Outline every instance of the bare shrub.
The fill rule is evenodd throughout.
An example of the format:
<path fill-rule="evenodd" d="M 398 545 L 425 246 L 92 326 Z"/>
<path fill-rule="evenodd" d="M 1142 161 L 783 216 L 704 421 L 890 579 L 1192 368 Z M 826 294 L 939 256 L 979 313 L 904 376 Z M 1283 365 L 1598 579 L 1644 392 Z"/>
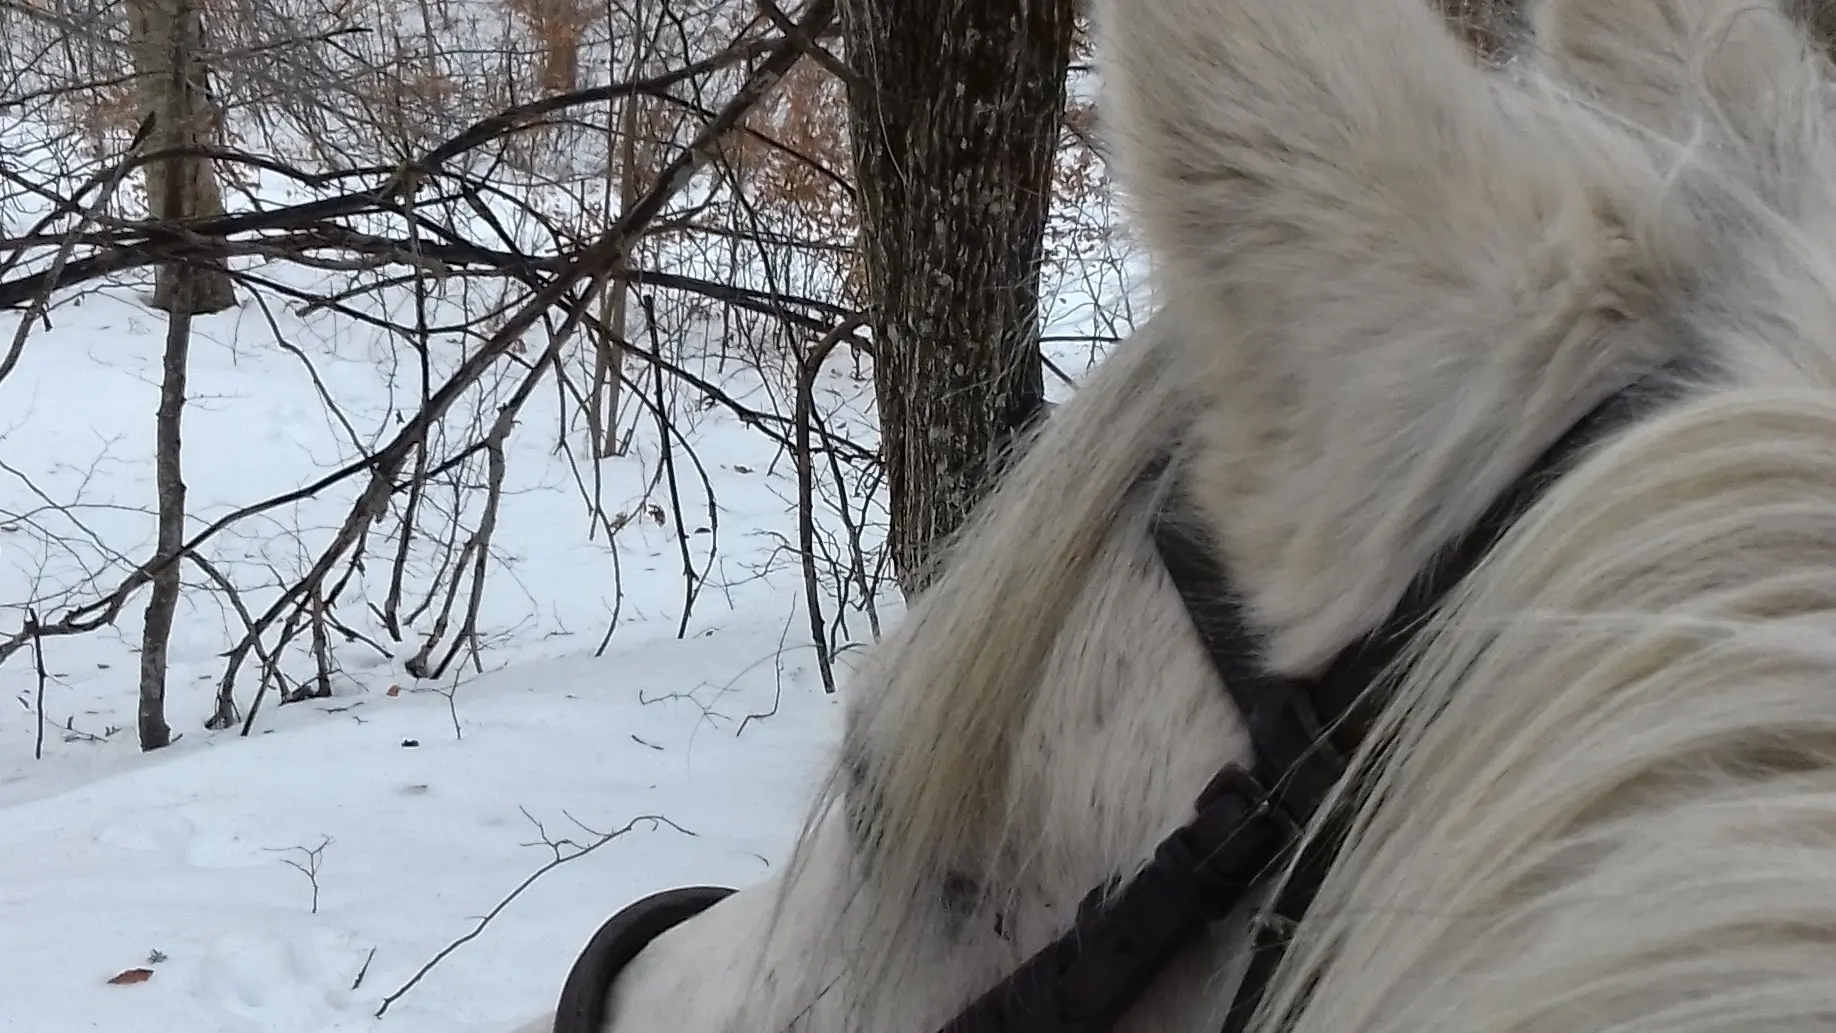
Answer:
<path fill-rule="evenodd" d="M 848 143 L 835 56 L 804 57 L 804 45 L 833 47 L 828 0 L 791 11 L 793 37 L 751 2 L 630 0 L 202 0 L 202 59 L 222 126 L 207 158 L 223 177 L 223 213 L 162 218 L 146 191 L 126 20 L 103 0 L 48 0 L 0 9 L 8 40 L 0 73 L 0 131 L 12 160 L 0 167 L 0 303 L 21 313 L 0 345 L 0 399 L 55 325 L 91 298 L 141 300 L 154 268 L 221 255 L 238 292 L 238 307 L 195 331 L 284 361 L 337 449 L 318 470 L 275 494 L 188 504 L 182 535 L 153 544 L 158 501 L 98 497 L 93 480 L 19 452 L 0 426 L 0 520 L 18 573 L 0 587 L 0 677 L 36 701 L 38 721 L 58 727 L 56 680 L 40 692 L 34 661 L 74 637 L 113 634 L 158 578 L 179 586 L 179 614 L 216 613 L 224 626 L 208 727 L 250 732 L 266 704 L 289 705 L 363 690 L 362 668 L 381 662 L 430 687 L 485 669 L 497 643 L 561 630 L 501 530 L 538 454 L 559 455 L 579 501 L 578 534 L 604 557 L 601 650 L 627 613 L 621 556 L 660 536 L 682 576 L 677 597 L 636 602 L 686 635 L 693 616 L 783 569 L 805 583 L 798 599 L 821 665 L 849 642 L 878 634 L 888 579 L 885 491 L 872 412 Z M 1080 106 L 1065 129 L 1047 261 L 1050 319 L 1088 329 L 1046 339 L 1066 386 L 1127 328 L 1131 251 L 1109 228 L 1112 198 Z M 718 420 L 739 423 L 771 446 L 765 469 L 788 517 L 760 549 L 727 529 L 698 437 Z M 85 460 L 99 470 L 153 461 L 120 442 Z M 352 363 L 368 363 L 375 406 L 336 382 Z"/>

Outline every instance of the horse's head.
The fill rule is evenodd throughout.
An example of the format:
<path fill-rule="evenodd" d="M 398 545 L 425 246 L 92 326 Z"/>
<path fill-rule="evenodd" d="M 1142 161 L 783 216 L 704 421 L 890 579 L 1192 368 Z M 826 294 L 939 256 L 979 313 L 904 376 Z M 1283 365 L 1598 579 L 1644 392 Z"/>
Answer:
<path fill-rule="evenodd" d="M 1099 0 L 1105 136 L 1155 262 L 1163 308 L 1044 428 L 954 548 L 949 567 L 852 681 L 850 721 L 834 769 L 786 872 L 726 899 L 674 898 L 627 915 L 611 942 L 610 1033 L 928 1033 L 999 983 L 957 1030 L 1188 1030 L 1255 1027 L 1329 1031 L 1803 1028 L 1836 1014 L 1836 270 L 1836 76 L 1800 21 L 1831 22 L 1821 5 L 1760 0 L 1542 0 L 1504 70 L 1479 65 L 1421 0 Z M 1315 823 L 1297 847 L 1276 819 Z"/>

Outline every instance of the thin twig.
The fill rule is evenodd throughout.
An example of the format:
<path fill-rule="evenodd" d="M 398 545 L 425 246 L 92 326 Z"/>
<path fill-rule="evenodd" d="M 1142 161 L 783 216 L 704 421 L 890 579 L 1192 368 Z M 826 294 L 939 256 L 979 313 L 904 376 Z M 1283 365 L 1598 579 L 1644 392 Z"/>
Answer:
<path fill-rule="evenodd" d="M 685 835 L 695 835 L 661 815 L 644 815 L 632 819 L 619 829 L 601 835 L 592 842 L 569 854 L 561 853 L 560 844 L 545 840 L 555 851 L 554 858 L 529 875 L 477 921 L 473 928 L 444 947 L 419 969 L 399 988 L 384 998 L 373 1016 L 380 1019 L 391 1005 L 407 993 L 445 958 L 480 935 L 491 921 L 540 878 L 556 868 L 585 856 L 634 830 L 640 822 L 649 822 L 652 826 L 665 825 Z"/>
<path fill-rule="evenodd" d="M 34 662 L 36 677 L 36 723 L 34 756 L 35 760 L 42 760 L 45 734 L 45 703 L 47 676 L 43 655 L 42 637 L 38 633 L 38 617 L 35 609 L 28 609 L 26 617 L 26 632 L 31 638 L 33 644 Z"/>
<path fill-rule="evenodd" d="M 812 418 L 814 381 L 827 357 L 842 338 L 866 319 L 858 315 L 856 324 L 845 323 L 816 343 L 800 363 L 797 382 L 796 411 L 799 540 L 809 621 L 820 673 L 826 694 L 834 694 L 836 686 L 827 638 L 824 634 L 819 582 L 816 574 L 814 547 L 814 476 L 810 437 Z"/>

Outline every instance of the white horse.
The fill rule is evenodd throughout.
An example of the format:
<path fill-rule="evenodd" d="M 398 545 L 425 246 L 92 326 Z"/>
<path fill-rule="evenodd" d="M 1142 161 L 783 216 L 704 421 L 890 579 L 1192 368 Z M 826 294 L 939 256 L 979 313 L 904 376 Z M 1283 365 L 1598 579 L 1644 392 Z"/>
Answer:
<path fill-rule="evenodd" d="M 1221 763 L 1252 760 L 1249 738 L 1149 537 L 1160 495 L 1130 488 L 1168 452 L 1279 673 L 1309 675 L 1391 612 L 1411 582 L 1584 413 L 1654 367 L 1682 362 L 1691 372 L 1666 397 L 1589 444 L 1448 597 L 1406 655 L 1340 796 L 1349 828 L 1257 1011 L 1252 1030 L 1333 1033 L 1799 1030 L 1836 1027 L 1836 70 L 1776 0 L 1540 0 L 1509 72 L 1480 68 L 1421 0 L 1096 0 L 1107 129 L 1165 300 L 1160 312 L 1045 425 L 954 547 L 948 569 L 853 681 L 846 740 L 787 871 L 671 928 L 635 957 L 610 990 L 608 1033 L 929 1033 L 1065 930 L 1091 887 L 1139 869 Z M 1115 1029 L 1214 1033 L 1233 997 L 1256 898 L 1177 955 Z"/>

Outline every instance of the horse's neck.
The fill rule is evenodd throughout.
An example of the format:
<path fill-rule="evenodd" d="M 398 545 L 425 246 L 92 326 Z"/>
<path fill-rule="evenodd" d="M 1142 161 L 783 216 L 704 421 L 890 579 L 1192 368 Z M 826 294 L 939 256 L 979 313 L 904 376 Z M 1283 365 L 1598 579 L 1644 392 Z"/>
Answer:
<path fill-rule="evenodd" d="M 846 822 L 833 812 L 806 842 L 782 896 L 777 933 L 765 945 L 765 983 L 778 987 L 771 1011 L 799 1015 L 801 1033 L 907 1033 L 942 1025 L 958 998 L 984 990 L 991 973 L 1005 971 L 1067 930 L 1081 900 L 1112 877 L 1133 874 L 1167 833 L 1189 819 L 1193 800 L 1221 763 L 1248 758 L 1246 734 L 1160 564 L 1146 524 L 1152 499 L 1144 492 L 1107 534 L 1040 670 L 1032 705 L 1012 733 L 1001 830 L 978 864 L 937 878 L 946 892 L 910 905 L 878 899 L 872 878 L 862 893 Z M 1226 943 L 1238 935 L 1242 923 L 1227 923 L 1211 945 L 1192 950 L 1167 972 L 1167 987 L 1130 1013 L 1116 1033 L 1193 1029 L 1220 1019 L 1234 975 L 1226 979 Z M 908 972 L 924 972 L 921 983 L 901 980 Z"/>
<path fill-rule="evenodd" d="M 1157 842 L 1190 818 L 1194 798 L 1223 763 L 1250 760 L 1246 730 L 1199 642 L 1190 617 L 1168 581 L 1147 526 L 1153 495 L 1141 491 L 1103 544 L 1041 670 L 1034 704 L 1014 734 L 1006 819 L 982 895 L 982 906 L 961 929 L 965 941 L 994 941 L 998 913 L 1008 961 L 1031 954 L 1067 929 L 1081 899 L 1112 877 L 1130 875 L 1148 860 Z M 1169 982 L 1129 1014 L 1117 1033 L 1206 1028 L 1220 1021 L 1235 975 L 1226 962 L 1225 944 L 1240 936 L 1241 922 L 1216 931 L 1212 945 L 1191 951 L 1163 977 Z"/>
<path fill-rule="evenodd" d="M 1152 844 L 1190 817 L 1191 802 L 1222 763 L 1248 757 L 1248 737 L 1197 639 L 1191 619 L 1169 583 L 1146 527 L 1145 504 L 1126 514 L 1107 541 L 1042 670 L 1036 703 L 1016 733 L 1009 841 L 1023 886 L 1030 882 L 1053 905 L 1073 902 L 1104 876 L 1123 874 L 1139 863 Z"/>

